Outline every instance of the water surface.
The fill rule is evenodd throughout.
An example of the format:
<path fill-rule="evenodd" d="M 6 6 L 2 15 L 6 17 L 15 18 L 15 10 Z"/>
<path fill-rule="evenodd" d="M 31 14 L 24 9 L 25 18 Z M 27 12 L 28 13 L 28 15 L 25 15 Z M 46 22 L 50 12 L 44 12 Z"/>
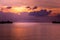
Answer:
<path fill-rule="evenodd" d="M 6 24 L 0 24 L 0 40 L 60 40 L 60 24 L 56 24 L 48 23 L 28 23 L 24 22 L 26 23 L 20 23 Z"/>

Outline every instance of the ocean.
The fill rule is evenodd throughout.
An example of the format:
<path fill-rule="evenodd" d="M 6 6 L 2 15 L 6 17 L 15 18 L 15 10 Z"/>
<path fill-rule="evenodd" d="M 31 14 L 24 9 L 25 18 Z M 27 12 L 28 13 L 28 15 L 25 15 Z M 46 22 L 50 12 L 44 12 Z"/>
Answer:
<path fill-rule="evenodd" d="M 56 24 L 48 23 L 39 23 L 27 22 L 23 22 L 25 23 L 19 22 L 21 23 L 17 23 L 7 24 L 0 24 L 0 40 L 60 40 L 60 24 Z"/>

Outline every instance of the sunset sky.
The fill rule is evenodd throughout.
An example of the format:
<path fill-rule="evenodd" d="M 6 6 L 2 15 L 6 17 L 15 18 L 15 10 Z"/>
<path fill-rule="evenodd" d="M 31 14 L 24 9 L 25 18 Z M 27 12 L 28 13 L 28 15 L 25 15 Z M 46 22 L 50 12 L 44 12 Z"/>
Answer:
<path fill-rule="evenodd" d="M 41 7 L 45 8 L 50 10 L 51 9 L 53 12 L 55 12 L 55 13 L 60 13 L 60 0 L 0 0 L 0 8 L 1 6 L 18 6 L 18 7 L 12 7 L 13 8 L 7 11 L 11 11 L 11 12 L 24 12 L 24 11 L 28 11 L 28 9 L 25 8 L 25 6 L 29 6 L 32 7 L 32 6 L 38 6 L 38 9 L 36 9 L 36 11 L 42 8 Z M 4 9 L 5 12 L 7 9 Z M 32 11 L 31 9 L 29 11 Z M 19 6 L 20 6 L 20 7 Z M 40 7 L 40 8 L 39 8 Z"/>
<path fill-rule="evenodd" d="M 60 0 L 0 0 L 0 5 L 4 6 L 2 5 L 9 6 L 17 6 L 26 5 L 33 6 L 31 5 L 35 6 L 34 5 L 45 7 L 56 8 L 60 8 Z"/>

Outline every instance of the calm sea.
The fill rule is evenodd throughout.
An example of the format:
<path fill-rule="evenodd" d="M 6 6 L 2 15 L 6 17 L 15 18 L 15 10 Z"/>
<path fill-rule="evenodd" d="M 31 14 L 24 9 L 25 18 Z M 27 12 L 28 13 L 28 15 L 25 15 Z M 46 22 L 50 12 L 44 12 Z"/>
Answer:
<path fill-rule="evenodd" d="M 56 24 L 48 23 L 14 23 L 12 24 L 0 24 L 0 40 L 60 40 L 60 24 Z"/>

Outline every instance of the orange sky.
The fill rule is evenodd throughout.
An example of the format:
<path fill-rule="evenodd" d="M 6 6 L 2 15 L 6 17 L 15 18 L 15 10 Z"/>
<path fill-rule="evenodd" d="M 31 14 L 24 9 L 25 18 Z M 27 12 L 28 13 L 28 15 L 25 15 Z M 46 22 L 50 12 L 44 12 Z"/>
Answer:
<path fill-rule="evenodd" d="M 53 14 L 60 13 L 60 0 L 0 0 L 0 8 L 3 6 L 4 9 L 3 11 L 6 12 L 12 12 L 18 14 L 21 12 L 26 12 L 39 11 L 41 9 L 47 8 L 45 9 L 50 10 L 54 11 L 51 13 Z M 26 6 L 30 6 L 30 7 L 34 6 L 38 6 L 38 8 L 34 10 L 30 9 L 30 10 L 24 7 Z M 4 8 L 4 6 L 15 6 L 10 9 L 8 9 Z M 19 7 L 14 7 L 17 6 Z"/>
<path fill-rule="evenodd" d="M 32 5 L 31 9 L 27 8 L 25 7 L 27 6 L 19 6 L 21 7 L 14 6 L 10 9 L 5 8 L 8 6 L 4 6 L 0 8 L 0 9 L 3 8 L 3 10 L 1 11 L 6 12 L 10 12 L 14 13 L 19 14 L 22 12 L 31 12 L 38 11 L 42 9 L 46 9 L 49 10 L 47 11 L 52 10 L 52 15 L 54 15 L 58 13 L 60 13 L 60 8 L 47 8 L 39 7 L 36 9 L 32 9 L 33 7 Z"/>

